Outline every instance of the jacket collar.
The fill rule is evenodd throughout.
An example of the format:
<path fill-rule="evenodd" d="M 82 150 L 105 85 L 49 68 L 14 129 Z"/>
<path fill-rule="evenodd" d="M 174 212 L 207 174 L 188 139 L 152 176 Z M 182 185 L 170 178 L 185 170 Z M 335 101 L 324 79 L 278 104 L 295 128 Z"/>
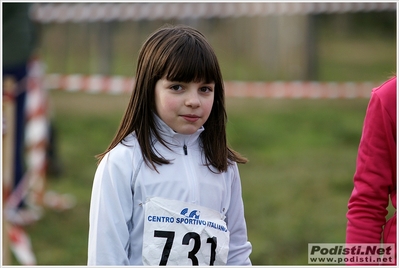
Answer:
<path fill-rule="evenodd" d="M 204 127 L 202 126 L 194 133 L 189 135 L 181 134 L 176 132 L 172 129 L 160 118 L 155 114 L 153 114 L 156 127 L 159 134 L 165 142 L 169 145 L 174 145 L 180 147 L 185 146 L 183 145 L 189 146 L 193 145 L 197 143 L 200 135 L 204 130 Z"/>

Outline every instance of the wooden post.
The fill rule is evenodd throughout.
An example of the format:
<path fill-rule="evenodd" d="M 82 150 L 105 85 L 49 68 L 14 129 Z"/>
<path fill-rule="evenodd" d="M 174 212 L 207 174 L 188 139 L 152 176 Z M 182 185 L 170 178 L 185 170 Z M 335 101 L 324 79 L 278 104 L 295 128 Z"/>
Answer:
<path fill-rule="evenodd" d="M 318 50 L 317 43 L 318 45 L 317 38 L 317 27 L 318 23 L 317 19 L 319 15 L 309 14 L 311 15 L 307 15 L 307 19 L 306 42 L 306 60 L 307 62 L 306 67 L 305 80 L 310 81 L 314 81 L 318 79 Z"/>
<path fill-rule="evenodd" d="M 113 35 L 113 31 L 115 22 L 111 21 L 107 22 L 101 22 L 100 25 L 99 47 L 100 55 L 99 62 L 99 69 L 100 67 L 99 73 L 103 75 L 108 75 L 111 73 L 112 67 L 112 57 Z"/>

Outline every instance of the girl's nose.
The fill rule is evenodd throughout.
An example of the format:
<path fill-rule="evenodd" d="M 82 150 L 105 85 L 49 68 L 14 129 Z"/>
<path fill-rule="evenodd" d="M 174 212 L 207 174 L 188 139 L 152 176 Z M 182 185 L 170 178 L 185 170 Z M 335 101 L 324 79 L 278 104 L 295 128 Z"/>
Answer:
<path fill-rule="evenodd" d="M 201 104 L 201 103 L 197 92 L 193 92 L 188 94 L 185 103 L 185 105 L 190 107 L 192 108 L 196 108 L 202 105 Z"/>

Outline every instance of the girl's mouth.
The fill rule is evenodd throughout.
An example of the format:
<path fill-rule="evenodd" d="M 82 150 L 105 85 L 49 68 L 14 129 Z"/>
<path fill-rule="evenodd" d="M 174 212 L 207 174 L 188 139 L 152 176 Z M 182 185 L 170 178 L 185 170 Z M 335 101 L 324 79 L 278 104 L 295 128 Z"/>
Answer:
<path fill-rule="evenodd" d="M 196 122 L 200 117 L 196 115 L 192 115 L 188 114 L 186 115 L 182 115 L 183 118 L 187 121 L 192 122 Z"/>

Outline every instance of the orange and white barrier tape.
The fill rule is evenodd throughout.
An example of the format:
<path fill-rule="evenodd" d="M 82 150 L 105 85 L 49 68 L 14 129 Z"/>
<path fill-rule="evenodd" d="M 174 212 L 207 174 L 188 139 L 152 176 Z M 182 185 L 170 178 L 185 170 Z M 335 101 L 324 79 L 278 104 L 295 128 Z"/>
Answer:
<path fill-rule="evenodd" d="M 372 89 L 381 83 L 371 82 L 311 82 L 303 81 L 285 82 L 281 81 L 273 82 L 253 82 L 225 81 L 226 97 L 270 98 L 307 98 L 311 99 L 332 98 L 369 98 Z M 48 74 L 45 78 L 45 87 L 48 89 L 56 89 L 74 92 L 80 91 L 84 92 L 93 93 L 123 94 L 132 92 L 134 84 L 134 78 L 118 76 L 85 75 L 75 74 L 68 75 L 52 74 Z"/>

